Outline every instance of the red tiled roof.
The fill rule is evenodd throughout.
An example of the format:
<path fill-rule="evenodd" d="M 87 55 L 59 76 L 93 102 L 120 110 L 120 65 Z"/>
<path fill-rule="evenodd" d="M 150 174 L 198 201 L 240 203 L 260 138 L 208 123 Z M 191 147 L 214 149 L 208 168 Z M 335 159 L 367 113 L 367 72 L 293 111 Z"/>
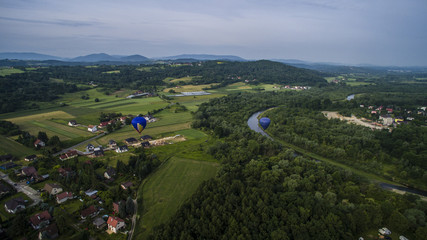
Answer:
<path fill-rule="evenodd" d="M 43 211 L 43 212 L 36 214 L 30 217 L 30 219 L 31 223 L 35 226 L 38 226 L 41 222 L 52 219 L 51 218 L 51 216 L 48 211 Z"/>
<path fill-rule="evenodd" d="M 59 194 L 58 193 L 57 198 L 59 201 L 65 198 L 72 198 L 73 196 L 72 192 L 64 192 Z"/>
<path fill-rule="evenodd" d="M 81 215 L 84 219 L 85 218 L 90 215 L 96 212 L 95 206 L 93 205 L 91 205 L 91 206 L 81 211 Z"/>
<path fill-rule="evenodd" d="M 120 218 L 114 216 L 110 216 L 108 219 L 107 224 L 115 228 L 116 228 L 118 223 L 120 222 L 124 222 L 125 221 Z"/>

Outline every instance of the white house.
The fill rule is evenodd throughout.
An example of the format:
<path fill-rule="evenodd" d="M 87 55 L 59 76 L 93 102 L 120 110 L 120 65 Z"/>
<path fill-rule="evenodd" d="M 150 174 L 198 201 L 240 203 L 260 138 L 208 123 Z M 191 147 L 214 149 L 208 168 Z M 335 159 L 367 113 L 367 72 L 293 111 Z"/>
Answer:
<path fill-rule="evenodd" d="M 119 153 L 127 152 L 129 150 L 127 146 L 125 145 L 123 146 L 121 146 L 116 149 L 116 152 Z"/>
<path fill-rule="evenodd" d="M 97 129 L 98 131 L 97 126 L 93 125 L 89 125 L 88 127 L 88 131 L 93 133 L 97 131 Z"/>
<path fill-rule="evenodd" d="M 110 216 L 107 221 L 108 227 L 108 229 L 115 233 L 117 233 L 119 229 L 125 227 L 125 221 L 119 218 L 114 216 Z"/>

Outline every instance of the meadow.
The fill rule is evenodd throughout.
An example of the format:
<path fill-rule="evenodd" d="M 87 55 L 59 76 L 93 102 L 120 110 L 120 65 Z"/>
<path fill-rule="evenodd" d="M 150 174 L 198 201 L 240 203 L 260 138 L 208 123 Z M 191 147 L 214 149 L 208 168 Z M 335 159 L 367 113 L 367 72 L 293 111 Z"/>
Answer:
<path fill-rule="evenodd" d="M 0 76 L 5 76 L 16 73 L 22 73 L 25 71 L 19 70 L 21 69 L 9 68 L 0 68 Z"/>

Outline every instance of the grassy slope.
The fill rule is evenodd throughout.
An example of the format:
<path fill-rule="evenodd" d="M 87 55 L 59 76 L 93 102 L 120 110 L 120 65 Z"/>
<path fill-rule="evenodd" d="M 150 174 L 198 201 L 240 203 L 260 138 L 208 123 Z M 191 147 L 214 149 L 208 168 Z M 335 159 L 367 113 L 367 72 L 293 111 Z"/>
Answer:
<path fill-rule="evenodd" d="M 135 233 L 135 239 L 145 239 L 154 226 L 167 222 L 168 220 L 184 202 L 190 196 L 195 192 L 200 183 L 214 176 L 218 169 L 219 164 L 214 162 L 200 161 L 177 157 L 173 157 L 168 161 L 162 167 L 149 178 L 142 188 L 142 193 L 145 211 L 137 225 L 137 229 Z"/>
<path fill-rule="evenodd" d="M 1 155 L 6 154 L 11 154 L 16 157 L 20 158 L 24 157 L 28 155 L 35 154 L 36 152 L 35 150 L 27 147 L 15 141 L 1 135 L 0 136 L 0 153 Z"/>

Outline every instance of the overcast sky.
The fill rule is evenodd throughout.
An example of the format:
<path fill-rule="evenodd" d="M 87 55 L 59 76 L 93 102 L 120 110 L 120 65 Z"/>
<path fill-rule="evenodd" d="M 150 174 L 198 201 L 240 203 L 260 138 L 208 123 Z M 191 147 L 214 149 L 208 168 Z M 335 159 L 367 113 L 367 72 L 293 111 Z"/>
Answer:
<path fill-rule="evenodd" d="M 217 0 L 213 1 L 201 0 L 66 0 L 0 0 L 0 52 L 34 52 L 64 57 L 73 57 L 101 52 L 114 55 L 140 54 L 149 57 L 168 56 L 187 53 L 236 55 L 248 59 L 297 59 L 309 61 L 342 63 L 348 64 L 409 65 L 420 65 L 427 66 L 427 0 Z"/>

